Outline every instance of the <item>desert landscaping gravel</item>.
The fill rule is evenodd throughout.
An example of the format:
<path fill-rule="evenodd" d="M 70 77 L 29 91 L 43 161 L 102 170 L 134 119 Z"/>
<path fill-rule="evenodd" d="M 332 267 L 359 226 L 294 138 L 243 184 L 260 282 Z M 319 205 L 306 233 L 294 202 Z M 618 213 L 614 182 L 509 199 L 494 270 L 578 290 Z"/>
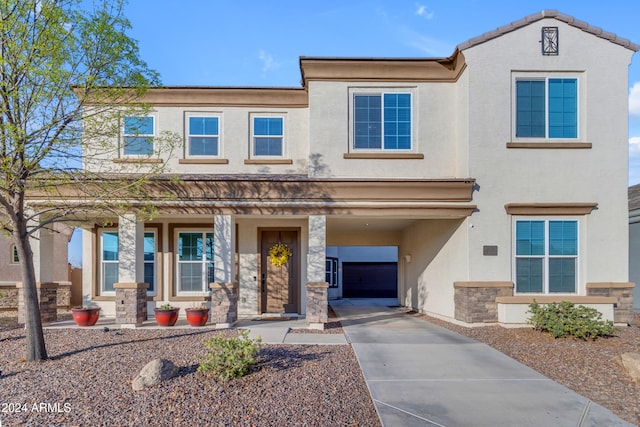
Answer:
<path fill-rule="evenodd" d="M 300 426 L 380 426 L 379 420 L 352 349 L 346 345 L 321 346 L 261 345 L 257 363 L 250 375 L 222 383 L 196 371 L 200 357 L 204 352 L 202 340 L 219 333 L 232 334 L 236 332 L 191 329 L 135 330 L 128 329 L 105 332 L 99 329 L 46 330 L 45 334 L 50 360 L 39 363 L 25 363 L 21 358 L 24 352 L 24 330 L 15 328 L 0 332 L 0 414 L 2 426 Z M 132 391 L 131 382 L 143 366 L 154 358 L 168 358 L 179 368 L 179 375 L 173 379 L 137 392 Z"/>
<path fill-rule="evenodd" d="M 380 426 L 379 421 L 353 351 L 349 345 L 320 346 L 262 345 L 255 368 L 247 377 L 222 383 L 196 372 L 199 357 L 204 351 L 202 340 L 217 333 L 232 334 L 236 332 L 194 329 L 128 330 L 103 332 L 99 330 L 46 330 L 46 337 L 50 361 L 30 364 L 24 362 L 24 332 L 0 317 L 0 406 L 1 426 L 175 426 Z M 507 329 L 499 326 L 468 328 L 423 315 L 409 312 L 409 316 L 415 316 L 483 342 L 609 409 L 627 421 L 640 425 L 640 388 L 613 359 L 624 352 L 640 352 L 640 318 L 636 317 L 632 327 L 617 328 L 615 337 L 586 341 L 570 339 L 554 339 L 548 335 L 528 328 Z M 148 361 L 159 357 L 171 359 L 181 369 L 178 377 L 138 392 L 131 390 L 131 381 Z M 326 333 L 339 333 L 343 330 L 334 318 Z M 16 403 L 27 410 L 16 413 Z"/>

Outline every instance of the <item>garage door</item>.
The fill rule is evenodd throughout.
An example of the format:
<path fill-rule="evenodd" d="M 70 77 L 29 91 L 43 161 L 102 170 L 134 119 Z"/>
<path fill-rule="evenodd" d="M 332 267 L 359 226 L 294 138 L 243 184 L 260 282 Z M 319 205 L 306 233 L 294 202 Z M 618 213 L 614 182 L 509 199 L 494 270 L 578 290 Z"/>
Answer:
<path fill-rule="evenodd" d="M 393 298 L 397 297 L 397 263 L 377 263 L 355 262 L 346 262 L 342 264 L 343 292 L 343 298 Z"/>

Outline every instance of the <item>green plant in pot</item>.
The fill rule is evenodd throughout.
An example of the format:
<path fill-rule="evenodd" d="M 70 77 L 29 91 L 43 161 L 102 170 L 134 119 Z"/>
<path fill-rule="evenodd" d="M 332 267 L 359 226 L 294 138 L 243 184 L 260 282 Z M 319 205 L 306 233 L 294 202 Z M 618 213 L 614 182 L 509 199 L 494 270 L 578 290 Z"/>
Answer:
<path fill-rule="evenodd" d="M 73 318 L 75 322 L 78 326 L 94 326 L 97 322 L 99 318 L 101 308 L 98 306 L 80 306 L 78 307 L 74 307 L 71 309 Z"/>
<path fill-rule="evenodd" d="M 185 309 L 186 313 L 186 317 L 188 322 L 191 326 L 203 326 L 207 323 L 209 316 L 209 307 L 205 305 L 200 305 L 200 306 L 188 308 Z"/>
<path fill-rule="evenodd" d="M 179 312 L 179 307 L 174 307 L 167 303 L 153 309 L 156 321 L 160 326 L 174 326 L 178 318 Z"/>

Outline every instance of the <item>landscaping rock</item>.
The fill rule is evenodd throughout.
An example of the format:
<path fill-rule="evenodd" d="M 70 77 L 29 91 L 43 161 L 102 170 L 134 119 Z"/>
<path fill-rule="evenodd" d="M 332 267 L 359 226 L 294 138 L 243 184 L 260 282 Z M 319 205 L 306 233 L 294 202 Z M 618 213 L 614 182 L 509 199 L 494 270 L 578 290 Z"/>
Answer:
<path fill-rule="evenodd" d="M 622 366 L 628 373 L 631 378 L 635 381 L 638 381 L 640 378 L 640 353 L 635 353 L 627 352 L 619 355 L 614 358 L 615 362 Z"/>
<path fill-rule="evenodd" d="M 133 381 L 132 388 L 137 391 L 143 389 L 148 386 L 154 385 L 171 378 L 177 375 L 178 371 L 177 367 L 173 363 L 172 361 L 164 359 L 155 359 L 145 365 L 138 376 Z"/>

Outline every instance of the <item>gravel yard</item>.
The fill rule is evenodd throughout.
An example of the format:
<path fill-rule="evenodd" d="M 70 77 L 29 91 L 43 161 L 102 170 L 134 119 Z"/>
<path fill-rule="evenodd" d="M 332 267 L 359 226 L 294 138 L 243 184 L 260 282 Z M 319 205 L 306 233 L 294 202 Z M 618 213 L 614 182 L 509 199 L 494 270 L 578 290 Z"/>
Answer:
<path fill-rule="evenodd" d="M 255 369 L 247 377 L 223 383 L 206 377 L 195 371 L 203 350 L 202 340 L 217 333 L 231 334 L 235 332 L 191 329 L 133 330 L 103 332 L 99 330 L 46 330 L 47 347 L 51 360 L 36 364 L 27 364 L 21 358 L 24 352 L 24 332 L 14 327 L 15 321 L 0 315 L 0 406 L 0 419 L 3 427 L 23 425 L 130 425 L 169 426 L 174 425 L 311 426 L 379 426 L 379 421 L 351 346 L 322 346 L 262 345 Z M 616 337 L 587 341 L 556 339 L 529 328 L 508 329 L 497 326 L 467 328 L 420 314 L 410 314 L 483 342 L 611 410 L 627 421 L 640 425 L 640 387 L 612 359 L 623 352 L 640 352 L 640 315 L 631 327 L 617 328 Z M 147 362 L 158 357 L 169 358 L 180 368 L 179 377 L 136 393 L 131 390 L 131 381 Z M 329 327 L 320 333 L 342 333 L 342 327 L 331 317 Z M 27 411 L 17 413 L 15 403 Z M 310 331 L 295 329 L 294 333 Z"/>
<path fill-rule="evenodd" d="M 351 346 L 300 346 L 262 345 L 255 368 L 248 376 L 226 382 L 219 382 L 196 371 L 200 356 L 204 351 L 202 340 L 217 333 L 232 334 L 229 330 L 223 332 L 183 329 L 103 331 L 98 329 L 86 330 L 49 330 L 45 332 L 50 361 L 28 365 L 21 358 L 24 352 L 24 329 L 13 328 L 0 331 L 0 405 L 0 420 L 3 426 L 93 426 L 104 425 L 173 426 L 180 425 L 199 426 L 379 426 L 379 421 Z M 169 358 L 180 368 L 179 376 L 161 384 L 136 392 L 132 391 L 131 382 L 145 364 L 155 358 Z"/>

